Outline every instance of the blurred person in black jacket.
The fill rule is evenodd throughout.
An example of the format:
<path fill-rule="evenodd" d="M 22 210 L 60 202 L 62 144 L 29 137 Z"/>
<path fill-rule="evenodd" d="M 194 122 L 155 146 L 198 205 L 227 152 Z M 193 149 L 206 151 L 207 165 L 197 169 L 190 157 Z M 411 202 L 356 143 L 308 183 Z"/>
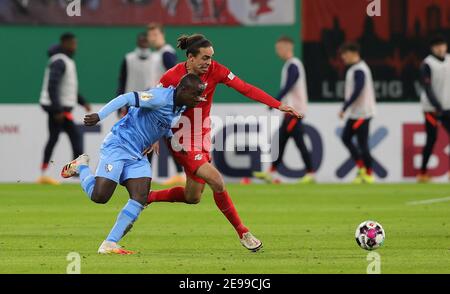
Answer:
<path fill-rule="evenodd" d="M 75 36 L 71 33 L 64 33 L 60 38 L 60 44 L 51 47 L 48 51 L 49 59 L 45 70 L 43 84 L 39 101 L 41 106 L 48 115 L 48 120 L 49 138 L 44 150 L 44 156 L 41 168 L 41 175 L 37 182 L 45 184 L 59 184 L 56 180 L 47 175 L 48 166 L 55 146 L 62 130 L 68 134 L 72 147 L 74 159 L 83 153 L 82 136 L 74 122 L 71 110 L 78 104 L 82 105 L 88 113 L 92 108 L 78 92 L 78 82 L 76 66 L 73 57 L 77 48 L 77 41 Z"/>

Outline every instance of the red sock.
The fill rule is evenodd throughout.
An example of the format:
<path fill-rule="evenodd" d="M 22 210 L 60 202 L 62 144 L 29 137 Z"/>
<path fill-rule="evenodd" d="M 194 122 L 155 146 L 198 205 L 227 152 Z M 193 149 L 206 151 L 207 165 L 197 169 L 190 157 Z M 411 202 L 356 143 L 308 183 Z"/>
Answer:
<path fill-rule="evenodd" d="M 242 223 L 237 212 L 231 199 L 226 191 L 218 193 L 214 191 L 214 199 L 218 208 L 219 208 L 233 226 L 237 232 L 241 239 L 243 234 L 249 231 Z"/>
<path fill-rule="evenodd" d="M 48 167 L 49 163 L 42 163 L 41 167 L 41 171 L 45 171 Z"/>
<path fill-rule="evenodd" d="M 185 200 L 184 191 L 184 187 L 174 187 L 174 188 L 163 190 L 155 191 L 151 191 L 148 196 L 147 201 L 148 205 L 149 204 L 153 202 L 186 202 Z"/>
<path fill-rule="evenodd" d="M 362 160 L 358 160 L 357 159 L 356 164 L 358 168 L 363 168 L 364 166 L 364 162 Z"/>
<path fill-rule="evenodd" d="M 369 168 L 367 169 L 367 173 L 369 176 L 372 175 L 372 170 L 373 169 Z"/>

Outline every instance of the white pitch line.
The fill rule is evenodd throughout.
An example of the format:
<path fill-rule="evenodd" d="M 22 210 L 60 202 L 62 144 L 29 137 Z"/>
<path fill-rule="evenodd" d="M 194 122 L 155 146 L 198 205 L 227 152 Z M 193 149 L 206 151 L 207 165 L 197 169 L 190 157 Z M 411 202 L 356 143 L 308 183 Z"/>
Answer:
<path fill-rule="evenodd" d="M 450 197 L 445 197 L 443 198 L 427 199 L 428 200 L 414 201 L 408 202 L 405 204 L 410 205 L 419 205 L 430 204 L 434 203 L 445 202 L 450 201 Z"/>

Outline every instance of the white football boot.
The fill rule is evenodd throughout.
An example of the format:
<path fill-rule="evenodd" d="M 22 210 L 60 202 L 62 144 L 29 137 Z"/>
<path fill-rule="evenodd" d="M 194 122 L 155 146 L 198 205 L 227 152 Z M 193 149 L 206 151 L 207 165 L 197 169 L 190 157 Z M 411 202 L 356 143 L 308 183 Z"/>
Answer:
<path fill-rule="evenodd" d="M 246 248 L 251 251 L 256 252 L 262 248 L 263 246 L 262 242 L 255 237 L 249 232 L 245 232 L 240 240 L 241 244 Z"/>
<path fill-rule="evenodd" d="M 79 166 L 84 165 L 88 166 L 89 164 L 89 157 L 87 154 L 83 154 L 81 155 L 64 166 L 61 172 L 61 176 L 64 178 L 69 178 L 78 174 L 78 170 Z"/>
<path fill-rule="evenodd" d="M 106 241 L 103 241 L 98 250 L 98 253 L 101 254 L 112 254 L 127 255 L 134 254 L 135 252 L 128 250 L 124 249 L 118 244 L 116 242 L 108 241 L 104 240 Z"/>

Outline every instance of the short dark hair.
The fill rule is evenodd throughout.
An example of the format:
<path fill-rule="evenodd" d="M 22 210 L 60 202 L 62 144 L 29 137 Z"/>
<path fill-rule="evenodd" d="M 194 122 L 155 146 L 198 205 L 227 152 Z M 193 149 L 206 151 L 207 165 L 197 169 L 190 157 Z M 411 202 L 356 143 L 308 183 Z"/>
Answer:
<path fill-rule="evenodd" d="M 429 41 L 430 47 L 432 47 L 438 45 L 447 44 L 447 40 L 446 39 L 443 35 L 439 34 L 431 37 Z"/>
<path fill-rule="evenodd" d="M 207 39 L 206 39 L 204 35 L 199 34 L 189 35 L 191 36 L 184 35 L 180 36 L 177 41 L 177 47 L 181 49 L 182 50 L 186 50 L 186 57 L 190 54 L 197 56 L 200 51 L 200 48 L 207 48 L 212 46 L 212 43 Z"/>
<path fill-rule="evenodd" d="M 70 32 L 65 32 L 67 33 L 63 33 L 60 37 L 60 42 L 62 43 L 76 38 L 74 34 Z"/>
<path fill-rule="evenodd" d="M 359 54 L 361 50 L 359 44 L 355 42 L 346 42 L 340 46 L 339 49 L 339 53 L 352 52 L 357 53 Z"/>
<path fill-rule="evenodd" d="M 287 36 L 280 36 L 282 37 L 278 38 L 277 43 L 282 42 L 286 42 L 292 44 L 294 44 L 294 41 L 291 37 Z"/>
<path fill-rule="evenodd" d="M 196 91 L 197 96 L 201 95 L 205 89 L 205 85 L 197 74 L 189 73 L 185 75 L 184 75 L 180 81 L 178 85 L 179 88 L 184 89 L 191 89 Z"/>
<path fill-rule="evenodd" d="M 162 24 L 160 23 L 153 22 L 149 24 L 148 23 L 147 30 L 148 31 L 152 30 L 157 29 L 162 33 L 164 34 L 164 28 Z"/>

